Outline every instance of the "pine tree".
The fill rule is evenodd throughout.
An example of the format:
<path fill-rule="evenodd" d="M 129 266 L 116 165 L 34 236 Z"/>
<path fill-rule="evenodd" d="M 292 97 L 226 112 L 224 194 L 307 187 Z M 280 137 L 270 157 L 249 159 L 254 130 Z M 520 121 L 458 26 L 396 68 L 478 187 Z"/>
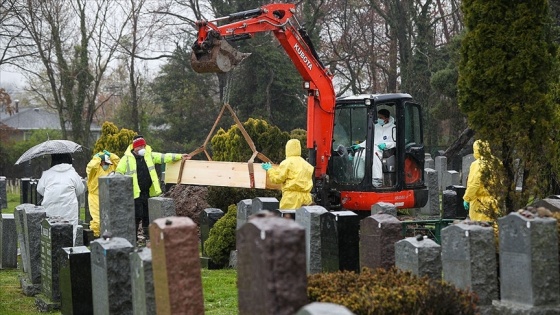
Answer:
<path fill-rule="evenodd" d="M 492 161 L 483 177 L 489 184 L 491 193 L 500 198 L 502 210 L 508 213 L 526 205 L 529 199 L 546 195 L 549 188 L 550 172 L 558 163 L 556 138 L 558 122 L 557 103 L 549 96 L 558 80 L 558 69 L 557 48 L 552 38 L 549 0 L 464 0 L 462 4 L 467 32 L 462 43 L 461 60 L 459 68 L 458 97 L 461 108 L 468 118 L 469 125 L 476 131 L 478 137 L 489 142 L 493 159 L 489 152 L 482 152 L 484 156 Z M 522 185 L 522 192 L 515 191 L 519 180 Z"/>

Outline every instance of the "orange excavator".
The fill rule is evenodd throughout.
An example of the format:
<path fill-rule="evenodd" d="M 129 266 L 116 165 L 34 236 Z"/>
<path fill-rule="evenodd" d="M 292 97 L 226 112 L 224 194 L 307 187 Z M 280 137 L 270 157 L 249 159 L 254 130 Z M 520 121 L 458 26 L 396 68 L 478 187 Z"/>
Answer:
<path fill-rule="evenodd" d="M 337 98 L 333 84 L 333 74 L 321 63 L 305 29 L 301 27 L 295 16 L 295 4 L 289 3 L 266 4 L 259 8 L 236 13 L 218 19 L 197 21 L 198 37 L 192 48 L 191 65 L 196 72 L 202 73 L 215 72 L 222 73 L 230 71 L 250 55 L 235 50 L 232 45 L 235 41 L 249 39 L 258 33 L 271 32 L 277 39 L 303 78 L 303 87 L 307 94 L 307 141 L 306 146 L 309 151 L 309 161 L 315 168 L 313 195 L 316 203 L 330 210 L 345 209 L 364 214 L 369 212 L 373 204 L 380 202 L 391 202 L 399 208 L 423 207 L 426 203 L 428 194 L 424 181 L 424 151 L 422 129 L 422 109 L 409 94 L 402 93 L 380 94 L 363 94 Z M 390 130 L 379 128 L 380 111 L 391 116 Z M 382 135 L 383 141 L 390 144 L 380 151 L 378 142 Z"/>

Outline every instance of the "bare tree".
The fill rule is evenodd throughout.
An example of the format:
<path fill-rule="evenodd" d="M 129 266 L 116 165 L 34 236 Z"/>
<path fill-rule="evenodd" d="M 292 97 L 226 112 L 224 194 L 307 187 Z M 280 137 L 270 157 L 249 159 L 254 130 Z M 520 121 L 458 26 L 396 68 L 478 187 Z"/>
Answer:
<path fill-rule="evenodd" d="M 19 64 L 30 80 L 29 89 L 34 92 L 50 107 L 55 109 L 59 114 L 63 137 L 72 139 L 88 148 L 91 141 L 90 128 L 95 112 L 99 107 L 97 99 L 105 73 L 116 51 L 116 43 L 113 39 L 120 38 L 120 28 L 110 28 L 108 24 L 114 11 L 113 2 L 108 0 L 83 0 L 65 1 L 61 0 L 41 1 L 22 1 L 11 0 L 17 19 L 23 30 L 22 36 L 16 39 L 20 43 L 19 54 L 28 58 L 21 58 Z M 110 37 L 106 35 L 110 32 L 116 32 Z"/>

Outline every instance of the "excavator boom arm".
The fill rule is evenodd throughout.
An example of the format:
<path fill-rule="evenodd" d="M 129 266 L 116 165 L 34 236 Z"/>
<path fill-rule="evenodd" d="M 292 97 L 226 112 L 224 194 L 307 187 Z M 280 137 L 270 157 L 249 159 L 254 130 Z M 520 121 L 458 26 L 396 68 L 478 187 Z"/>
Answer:
<path fill-rule="evenodd" d="M 307 91 L 307 147 L 310 151 L 310 161 L 315 167 L 315 178 L 322 178 L 326 175 L 328 163 L 331 154 L 332 143 L 335 101 L 336 97 L 332 81 L 332 75 L 320 62 L 303 28 L 296 29 L 291 21 L 295 10 L 295 4 L 289 3 L 277 3 L 265 5 L 257 9 L 232 14 L 228 16 L 210 21 L 196 21 L 198 32 L 197 40 L 193 46 L 191 61 L 194 70 L 198 72 L 226 72 L 230 70 L 248 56 L 235 50 L 228 42 L 252 37 L 257 33 L 272 32 L 282 46 L 304 80 L 304 87 Z M 218 26 L 216 22 L 226 23 Z"/>

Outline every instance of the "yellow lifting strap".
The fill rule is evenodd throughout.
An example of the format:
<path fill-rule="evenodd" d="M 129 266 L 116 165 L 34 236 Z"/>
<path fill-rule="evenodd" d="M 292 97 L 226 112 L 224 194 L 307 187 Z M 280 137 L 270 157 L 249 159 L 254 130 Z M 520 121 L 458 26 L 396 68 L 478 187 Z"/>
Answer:
<path fill-rule="evenodd" d="M 245 129 L 235 113 L 231 107 L 228 103 L 224 103 L 224 105 L 221 109 L 219 114 L 204 142 L 203 145 L 188 154 L 192 157 L 202 152 L 204 152 L 208 160 L 211 161 L 213 160 L 205 148 L 210 140 L 213 133 L 224 113 L 225 109 L 228 109 L 242 134 L 251 149 L 253 153 L 251 157 L 248 161 L 248 166 L 250 181 L 250 187 L 253 188 L 255 187 L 254 173 L 254 167 L 253 165 L 255 157 L 258 157 L 261 161 L 266 162 L 271 162 L 271 160 L 263 154 L 257 151 L 255 145 L 253 141 Z M 181 183 L 185 160 L 183 159 L 181 163 L 177 183 Z"/>

